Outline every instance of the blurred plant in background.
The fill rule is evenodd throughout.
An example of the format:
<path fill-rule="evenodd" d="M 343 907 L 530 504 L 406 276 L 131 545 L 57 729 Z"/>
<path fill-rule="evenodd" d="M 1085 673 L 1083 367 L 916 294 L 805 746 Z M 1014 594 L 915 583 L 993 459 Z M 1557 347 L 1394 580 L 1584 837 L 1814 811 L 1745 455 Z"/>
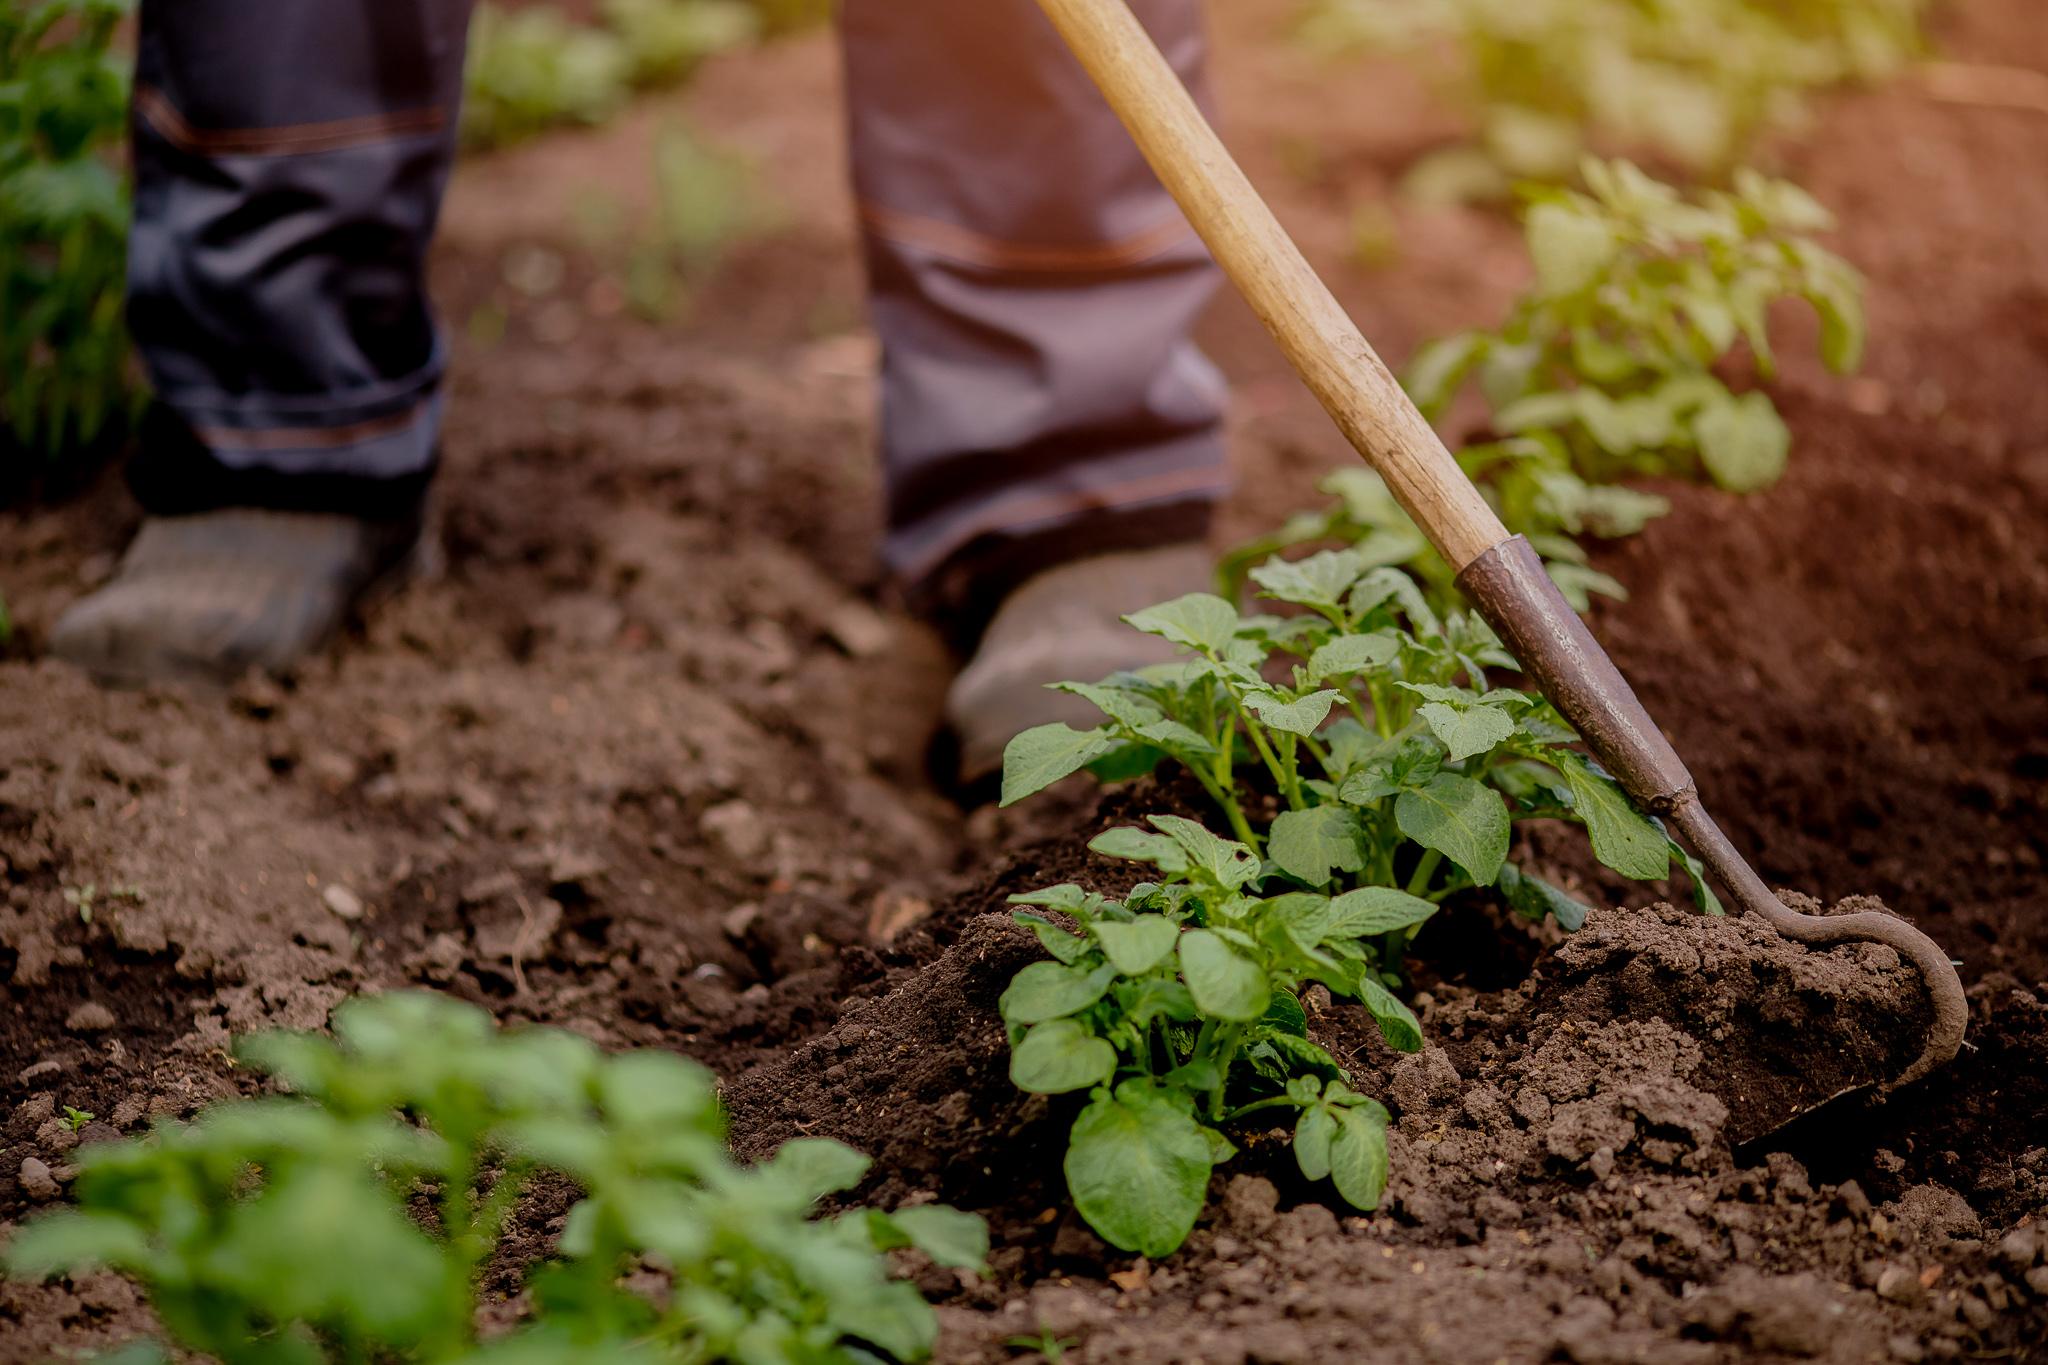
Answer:
<path fill-rule="evenodd" d="M 128 191 L 119 156 L 126 129 L 129 81 L 127 58 L 109 51 L 117 28 L 133 7 L 133 0 L 10 0 L 0 7 L 0 455 L 14 476 L 19 454 L 45 462 L 61 452 L 119 437 L 136 409 L 123 316 Z"/>
<path fill-rule="evenodd" d="M 576 207 L 578 234 L 605 271 L 615 274 L 630 310 L 646 321 L 671 321 L 687 310 L 693 290 L 740 239 L 774 228 L 782 211 L 761 186 L 757 165 L 749 158 L 704 139 L 683 122 L 671 119 L 659 126 L 651 158 L 652 205 L 641 213 L 601 190 L 581 194 Z"/>
<path fill-rule="evenodd" d="M 562 124 L 600 124 L 619 111 L 635 90 L 682 82 L 704 58 L 752 42 L 766 30 L 787 27 L 802 16 L 780 0 L 761 9 L 746 0 L 603 0 L 597 25 L 580 23 L 550 5 L 509 10 L 490 3 L 480 4 L 471 25 L 461 134 L 470 147 L 501 145 Z"/>
<path fill-rule="evenodd" d="M 1459 463 L 1484 487 L 1510 530 L 1528 536 L 1565 592 L 1583 610 L 1591 593 L 1623 596 L 1619 583 L 1591 569 L 1578 538 L 1629 536 L 1669 509 L 1664 498 L 1622 485 L 1628 477 L 1665 476 L 1705 480 L 1732 492 L 1751 492 L 1774 483 L 1784 471 L 1792 437 L 1767 392 L 1734 392 L 1716 369 L 1743 352 L 1764 379 L 1776 371 L 1767 315 L 1774 300 L 1803 299 L 1819 317 L 1821 359 L 1834 373 L 1851 373 L 1861 362 L 1865 333 L 1861 276 L 1808 235 L 1835 226 L 1830 212 L 1795 185 L 1739 169 L 1732 192 L 1704 191 L 1688 197 L 1625 163 L 1587 159 L 1581 169 L 1588 191 L 1530 188 L 1525 238 L 1536 278 L 1498 329 L 1460 332 L 1420 348 L 1403 375 L 1404 385 L 1426 415 L 1438 421 L 1469 386 L 1483 405 L 1487 439 L 1458 450 Z M 1249 566 L 1290 545 L 1332 539 L 1354 543 L 1372 564 L 1404 566 L 1444 601 L 1452 595 L 1452 575 L 1374 473 L 1346 468 L 1323 485 L 1339 502 L 1324 512 L 1305 514 L 1225 560 L 1225 582 L 1234 589 Z"/>
<path fill-rule="evenodd" d="M 1359 50 L 1448 52 L 1453 86 L 1478 117 L 1477 145 L 1440 152 L 1418 164 L 1410 178 L 1418 192 L 1453 197 L 1498 196 L 1518 177 L 1563 179 L 1592 145 L 1632 150 L 1677 163 L 1692 173 L 1723 173 L 1740 160 L 1755 134 L 1798 117 L 1802 92 L 1844 82 L 1874 80 L 1894 73 L 1922 49 L 1921 24 L 1929 0 L 1309 0 L 1301 32 L 1310 45 L 1335 54 Z"/>

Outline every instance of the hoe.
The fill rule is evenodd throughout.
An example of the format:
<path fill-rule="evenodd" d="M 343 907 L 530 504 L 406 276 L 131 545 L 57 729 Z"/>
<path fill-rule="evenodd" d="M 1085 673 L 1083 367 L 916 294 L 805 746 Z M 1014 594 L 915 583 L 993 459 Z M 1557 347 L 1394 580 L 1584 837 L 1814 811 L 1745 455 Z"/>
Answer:
<path fill-rule="evenodd" d="M 1932 940 L 1904 921 L 1876 911 L 1824 916 L 1796 913 L 1772 891 L 1712 820 L 1687 769 L 1611 660 L 1550 580 L 1530 543 L 1508 531 L 1279 224 L 1124 0 L 1040 0 L 1041 6 L 1086 68 L 1220 265 L 1357 452 L 1381 475 L 1398 501 L 1457 572 L 1457 584 L 1549 699 L 1640 807 L 1675 826 L 1738 905 L 1787 938 L 1811 946 L 1863 940 L 1888 945 L 1918 968 L 1931 998 L 1934 1019 L 1923 1049 L 1910 1065 L 1877 1089 L 1880 1095 L 1919 1079 L 1957 1054 L 1968 1022 L 1964 991 L 1954 965 Z M 1748 1116 L 1747 1131 L 1760 1136 L 1797 1116 Z"/>

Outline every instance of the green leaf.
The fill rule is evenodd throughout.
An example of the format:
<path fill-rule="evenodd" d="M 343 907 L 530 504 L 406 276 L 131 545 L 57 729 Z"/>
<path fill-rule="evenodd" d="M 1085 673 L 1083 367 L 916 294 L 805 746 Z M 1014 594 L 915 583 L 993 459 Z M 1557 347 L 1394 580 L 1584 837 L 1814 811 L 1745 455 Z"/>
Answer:
<path fill-rule="evenodd" d="M 1261 965 L 1243 956 L 1210 929 L 1192 929 L 1180 935 L 1177 946 L 1184 980 L 1198 1008 L 1208 1018 L 1249 1023 L 1262 1017 L 1270 1002 L 1271 990 Z"/>
<path fill-rule="evenodd" d="M 1323 939 L 1365 938 L 1409 928 L 1429 918 L 1439 909 L 1434 903 L 1391 887 L 1363 887 L 1334 898 L 1329 904 L 1320 925 Z"/>
<path fill-rule="evenodd" d="M 1216 1153 L 1201 1123 L 1147 1082 L 1127 1080 L 1113 1095 L 1100 1094 L 1076 1117 L 1063 1167 L 1077 1209 L 1097 1234 L 1120 1249 L 1154 1258 L 1167 1256 L 1181 1245 L 1202 1209 Z"/>
<path fill-rule="evenodd" d="M 33 1220 L 13 1234 L 5 1253 L 4 1266 L 8 1277 L 33 1280 L 65 1272 L 82 1272 L 96 1268 L 135 1270 L 149 1264 L 150 1243 L 142 1225 L 114 1213 L 62 1211 Z"/>
<path fill-rule="evenodd" d="M 802 1194 L 806 1202 L 830 1194 L 850 1189 L 859 1184 L 872 1164 L 869 1157 L 837 1141 L 821 1138 L 796 1138 L 783 1143 L 762 1167 L 776 1182 Z"/>
<path fill-rule="evenodd" d="M 673 1054 L 650 1049 L 616 1055 L 603 1061 L 597 1079 L 601 1106 L 608 1115 L 620 1123 L 636 1127 L 697 1126 L 718 1113 L 716 1078 L 704 1066 Z"/>
<path fill-rule="evenodd" d="M 1033 1025 L 1013 1050 L 1009 1072 L 1011 1080 L 1022 1090 L 1042 1094 L 1058 1094 L 1092 1087 L 1110 1080 L 1116 1070 L 1117 1054 L 1112 1044 L 1095 1036 L 1071 1018 L 1060 1018 Z"/>
<path fill-rule="evenodd" d="M 1527 918 L 1539 922 L 1547 916 L 1554 918 L 1562 929 L 1573 933 L 1581 927 L 1590 908 L 1552 884 L 1511 864 L 1503 864 L 1496 885 L 1510 907 Z"/>
<path fill-rule="evenodd" d="M 1422 1047 L 1423 1039 L 1419 1023 L 1408 1006 L 1379 983 L 1369 972 L 1360 977 L 1360 999 L 1374 1016 L 1387 1043 L 1401 1052 L 1416 1052 Z"/>
<path fill-rule="evenodd" d="M 1319 1103 L 1303 1109 L 1297 1121 L 1293 1143 L 1297 1164 L 1304 1177 L 1312 1181 L 1324 1179 L 1331 1175 L 1333 1143 L 1338 1131 L 1338 1121 L 1330 1108 Z"/>
<path fill-rule="evenodd" d="M 1163 714 L 1158 707 L 1137 693 L 1105 685 L 1070 682 L 1052 684 L 1052 689 L 1087 699 L 1106 715 L 1119 723 L 1134 729 L 1163 719 Z"/>
<path fill-rule="evenodd" d="M 1330 1145 L 1329 1160 L 1331 1178 L 1339 1193 L 1355 1207 L 1368 1212 L 1376 1209 L 1384 1192 L 1389 1172 L 1385 1113 L 1376 1106 L 1343 1107 L 1337 1114 L 1338 1131 Z"/>
<path fill-rule="evenodd" d="M 1719 916 L 1725 913 L 1724 907 L 1709 882 L 1701 861 L 1673 839 L 1669 844 L 1669 854 L 1679 859 L 1689 878 L 1697 906 L 1701 912 L 1708 915 Z"/>
<path fill-rule="evenodd" d="M 1285 1070 L 1333 1078 L 1343 1075 L 1343 1069 L 1328 1051 L 1307 1039 L 1288 1032 L 1273 1031 L 1259 1040 L 1259 1046 L 1270 1047 L 1285 1064 Z"/>
<path fill-rule="evenodd" d="M 1204 872 L 1223 889 L 1234 890 L 1258 876 L 1260 861 L 1245 845 L 1219 837 L 1198 822 L 1183 817 L 1168 815 L 1150 815 L 1147 820 L 1174 841 L 1187 856 L 1189 869 Z"/>
<path fill-rule="evenodd" d="M 1137 976 L 1146 973 L 1172 952 L 1180 930 L 1173 921 L 1163 916 L 1147 914 L 1126 922 L 1104 920 L 1091 926 L 1091 930 L 1112 964 L 1124 975 Z"/>
<path fill-rule="evenodd" d="M 1503 708 L 1488 706 L 1455 707 L 1441 702 L 1430 702 L 1419 708 L 1419 715 L 1447 749 L 1447 761 L 1456 762 L 1489 752 L 1516 732 L 1516 722 Z"/>
<path fill-rule="evenodd" d="M 1699 445 L 1701 460 L 1717 485 L 1732 492 L 1751 492 L 1770 486 L 1783 474 L 1790 446 L 1791 434 L 1766 393 L 1752 392 L 1702 409 L 1693 419 L 1693 431 Z"/>
<path fill-rule="evenodd" d="M 1621 874 L 1639 880 L 1659 880 L 1669 871 L 1669 838 L 1650 820 L 1640 813 L 1613 781 L 1595 772 L 1582 756 L 1563 750 L 1549 757 L 1567 784 L 1573 797 L 1573 813 L 1586 827 L 1597 859 Z"/>
<path fill-rule="evenodd" d="M 1014 905 L 1043 907 L 1063 911 L 1078 917 L 1091 915 L 1106 902 L 1103 897 L 1074 883 L 1069 882 L 1009 896 L 1006 903 Z"/>
<path fill-rule="evenodd" d="M 1306 676 L 1308 682 L 1317 683 L 1332 678 L 1347 678 L 1383 668 L 1398 658 L 1401 646 L 1397 636 L 1384 632 L 1338 636 L 1325 642 L 1312 653 L 1307 663 Z"/>
<path fill-rule="evenodd" d="M 933 1312 L 913 1285 L 901 1280 L 876 1284 L 860 1284 L 858 1291 L 831 1295 L 831 1326 L 839 1332 L 873 1344 L 900 1361 L 928 1359 L 937 1330 Z M 779 1344 L 762 1343 L 761 1351 L 748 1353 L 737 1347 L 735 1354 L 750 1354 L 762 1362 L 789 1359 Z"/>
<path fill-rule="evenodd" d="M 1403 386 L 1417 406 L 1433 419 L 1446 406 L 1485 352 L 1489 338 L 1482 333 L 1467 330 L 1426 344 L 1418 350 L 1401 375 Z"/>
<path fill-rule="evenodd" d="M 1190 1022 L 1199 1015 L 1191 995 L 1180 981 L 1149 977 L 1139 981 L 1122 983 L 1117 989 L 1118 1000 L 1128 1018 L 1140 1027 L 1146 1026 L 1155 1018 L 1164 1018 L 1179 1022 Z"/>
<path fill-rule="evenodd" d="M 1370 755 L 1356 773 L 1350 775 L 1339 789 L 1339 798 L 1350 805 L 1368 805 L 1394 795 L 1410 787 L 1424 785 L 1436 776 L 1444 757 L 1442 744 L 1431 736 L 1411 735 L 1396 744 L 1386 746 Z"/>
<path fill-rule="evenodd" d="M 1206 653 L 1220 653 L 1232 642 L 1238 623 L 1238 612 L 1228 601 L 1207 593 L 1194 593 L 1123 617 L 1128 624 L 1145 633 L 1160 636 L 1174 643 Z"/>
<path fill-rule="evenodd" d="M 1298 998 L 1289 990 L 1282 989 L 1274 991 L 1270 1002 L 1259 1022 L 1262 1029 L 1270 1029 L 1297 1038 L 1305 1038 L 1307 1026 L 1306 1013 Z"/>
<path fill-rule="evenodd" d="M 1465 871 L 1476 885 L 1492 885 L 1507 854 L 1510 836 L 1509 812 L 1498 793 L 1467 777 L 1441 772 L 1422 788 L 1403 790 L 1395 804 L 1396 822 L 1402 833 L 1426 847 L 1440 852 Z"/>
<path fill-rule="evenodd" d="M 1290 561 L 1276 557 L 1250 572 L 1250 578 L 1263 589 L 1262 596 L 1327 611 L 1339 611 L 1346 593 L 1359 578 L 1365 567 L 1359 555 L 1353 550 L 1326 550 L 1297 561 Z"/>
<path fill-rule="evenodd" d="M 1312 736 L 1328 716 L 1333 704 L 1344 695 L 1336 690 L 1327 689 L 1290 701 L 1274 692 L 1255 692 L 1246 696 L 1245 704 L 1267 727 L 1303 737 Z"/>
<path fill-rule="evenodd" d="M 1186 872 L 1189 858 L 1180 843 L 1166 836 L 1126 826 L 1119 826 L 1103 832 L 1088 843 L 1089 850 L 1103 856 L 1151 864 L 1170 874 Z"/>
<path fill-rule="evenodd" d="M 1363 828 L 1355 810 L 1339 805 L 1327 805 L 1281 812 L 1271 824 L 1267 854 L 1285 873 L 1310 886 L 1323 886 L 1337 871 L 1358 872 L 1365 866 L 1360 844 Z"/>
<path fill-rule="evenodd" d="M 888 1216 L 916 1248 L 937 1264 L 972 1271 L 979 1271 L 986 1263 L 989 1247 L 989 1233 L 985 1221 L 979 1216 L 941 1204 L 925 1204 L 900 1208 Z"/>
<path fill-rule="evenodd" d="M 1104 755 L 1086 765 L 1085 771 L 1105 785 L 1115 785 L 1136 780 L 1153 772 L 1166 755 L 1164 750 L 1151 744 L 1133 741 L 1124 741 L 1113 745 Z"/>
<path fill-rule="evenodd" d="M 1087 972 L 1055 962 L 1036 962 L 1026 966 L 1015 975 L 999 1000 L 1000 1015 L 1011 1025 L 1028 1025 L 1069 1016 L 1089 1007 L 1102 997 L 1117 972 L 1113 965 L 1105 964 Z"/>
<path fill-rule="evenodd" d="M 1023 731 L 1009 740 L 1004 752 L 1001 805 L 1009 806 L 1075 773 L 1113 748 L 1114 738 L 1101 730 L 1078 731 L 1063 723 L 1054 722 Z"/>
<path fill-rule="evenodd" d="M 1135 728 L 1133 732 L 1147 743 L 1166 750 L 1185 761 L 1213 756 L 1217 747 L 1208 739 L 1180 722 L 1162 719 Z"/>
<path fill-rule="evenodd" d="M 1059 928 L 1036 915 L 1018 913 L 1013 917 L 1031 930 L 1044 948 L 1059 962 L 1070 965 L 1079 960 L 1088 950 L 1084 940 Z"/>
<path fill-rule="evenodd" d="M 1539 290 L 1550 297 L 1574 293 L 1596 283 L 1618 254 L 1619 244 L 1611 227 L 1599 217 L 1561 203 L 1541 203 L 1530 210 L 1526 226 L 1528 248 L 1537 272 Z"/>

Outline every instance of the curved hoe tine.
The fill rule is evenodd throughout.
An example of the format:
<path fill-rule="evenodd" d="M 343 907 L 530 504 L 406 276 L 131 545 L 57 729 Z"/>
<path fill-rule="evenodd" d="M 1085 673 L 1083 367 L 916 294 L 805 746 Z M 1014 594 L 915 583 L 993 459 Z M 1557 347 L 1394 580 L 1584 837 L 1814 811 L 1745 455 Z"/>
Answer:
<path fill-rule="evenodd" d="M 1461 569 L 1456 582 L 1549 699 L 1634 799 L 1652 813 L 1669 817 L 1741 908 L 1755 913 L 1788 939 L 1814 945 L 1866 939 L 1890 946 L 1919 969 L 1933 1004 L 1934 1022 L 1925 1049 L 1902 1074 L 1879 1087 L 1884 1094 L 1917 1080 L 1958 1053 L 1969 1014 L 1961 980 L 1942 948 L 1905 921 L 1872 911 L 1838 916 L 1809 916 L 1791 910 L 1771 891 L 1703 809 L 1692 776 L 1623 677 L 1548 576 L 1541 559 L 1522 536 L 1514 536 L 1494 546 Z"/>
<path fill-rule="evenodd" d="M 1824 944 L 1861 940 L 1881 943 L 1892 948 L 1918 968 L 1931 998 L 1935 1018 L 1922 1052 L 1907 1069 L 1877 1088 L 1884 1095 L 1920 1079 L 1957 1054 L 1967 1028 L 1968 1005 L 1960 977 L 1944 950 L 1905 920 L 1872 911 L 1833 916 L 1805 915 L 1786 906 L 1769 888 L 1718 827 L 1692 792 L 1667 814 L 1741 908 L 1759 916 L 1784 937 L 1803 943 Z"/>

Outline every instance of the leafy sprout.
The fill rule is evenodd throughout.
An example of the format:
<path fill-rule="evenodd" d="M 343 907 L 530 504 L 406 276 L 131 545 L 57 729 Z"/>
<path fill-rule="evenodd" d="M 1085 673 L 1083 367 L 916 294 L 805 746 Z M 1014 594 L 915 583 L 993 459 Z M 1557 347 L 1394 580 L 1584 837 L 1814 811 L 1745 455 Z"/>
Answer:
<path fill-rule="evenodd" d="M 405 993 L 347 1001 L 334 1015 L 335 1037 L 272 1032 L 243 1040 L 241 1057 L 290 1085 L 293 1095 L 211 1105 L 192 1123 L 161 1122 L 147 1138 L 94 1145 L 79 1154 L 78 1207 L 20 1228 L 5 1252 L 6 1273 L 27 1278 L 104 1266 L 136 1277 L 177 1346 L 226 1362 L 617 1360 L 655 1362 L 920 1360 L 930 1352 L 936 1323 L 914 1286 L 889 1277 L 882 1252 L 913 1245 L 941 1264 L 975 1270 L 987 1254 L 980 1220 L 938 1205 L 815 1216 L 816 1202 L 861 1181 L 869 1161 L 834 1141 L 797 1139 L 751 1170 L 728 1157 L 713 1077 L 692 1063 L 658 1051 L 606 1056 L 577 1035 L 544 1028 L 499 1033 L 483 1011 L 438 996 Z M 532 1313 L 516 1331 L 479 1349 L 475 1336 L 479 1272 L 495 1253 L 520 1197 L 542 1171 L 568 1177 L 583 1193 L 561 1232 L 559 1255 L 531 1276 Z M 636 1289 L 625 1273 L 646 1264 L 667 1278 L 659 1295 Z"/>
<path fill-rule="evenodd" d="M 1529 538 L 1567 598 L 1584 611 L 1594 595 L 1625 597 L 1623 585 L 1591 567 L 1584 540 L 1630 536 L 1670 509 L 1666 498 L 1621 482 L 1644 475 L 1704 479 L 1730 491 L 1751 492 L 1775 482 L 1786 466 L 1792 437 L 1766 392 L 1736 391 L 1721 375 L 1743 355 L 1768 380 L 1778 364 L 1769 323 L 1773 303 L 1796 298 L 1819 318 L 1821 359 L 1838 374 L 1859 366 L 1865 337 L 1861 278 L 1854 269 L 1811 237 L 1834 226 L 1829 212 L 1794 184 L 1738 171 L 1734 190 L 1685 196 L 1624 162 L 1588 161 L 1582 167 L 1588 191 L 1532 188 L 1525 231 L 1535 279 L 1498 329 L 1460 332 L 1423 346 L 1405 370 L 1404 385 L 1425 414 L 1439 421 L 1468 393 L 1484 413 L 1482 438 L 1458 450 L 1459 465 L 1481 486 L 1508 528 Z M 1335 540 L 1348 543 L 1372 565 L 1405 568 L 1443 611 L 1457 600 L 1452 573 L 1374 473 L 1348 467 L 1323 481 L 1335 504 L 1298 517 L 1225 557 L 1222 573 L 1228 591 L 1237 592 L 1251 566 L 1288 547 Z"/>
<path fill-rule="evenodd" d="M 1186 660 L 1062 688 L 1097 705 L 1105 719 L 1090 731 L 1056 723 L 1020 733 L 1006 750 L 1002 799 L 1007 805 L 1083 769 L 1120 781 L 1169 765 L 1194 777 L 1235 838 L 1178 815 L 1149 816 L 1150 829 L 1112 829 L 1090 845 L 1098 854 L 1152 865 L 1154 876 L 1115 896 L 1069 883 L 1015 899 L 1052 959 L 1022 968 L 1002 998 L 1014 1082 L 1028 1091 L 1089 1095 L 1071 1130 L 1064 1170 L 1077 1210 L 1112 1245 L 1157 1257 L 1179 1246 L 1201 1208 L 1212 1169 L 1235 1153 L 1226 1130 L 1260 1112 L 1290 1111 L 1300 1170 L 1361 1210 L 1375 1207 L 1386 1178 L 1385 1112 L 1308 1033 L 1302 988 L 1312 982 L 1367 1009 L 1390 1046 L 1411 1052 L 1423 1045 L 1419 1022 L 1394 993 L 1408 940 L 1450 894 L 1488 889 L 1519 914 L 1576 929 L 1588 907 L 1512 860 L 1514 822 L 1548 818 L 1582 825 L 1600 862 L 1636 880 L 1664 879 L 1677 857 L 1705 909 L 1719 910 L 1696 862 L 1571 743 L 1576 737 L 1546 701 L 1488 678 L 1514 664 L 1484 623 L 1461 612 L 1439 613 L 1408 575 L 1350 548 L 1267 562 L 1249 572 L 1266 597 L 1294 606 L 1295 615 L 1244 615 L 1225 598 L 1196 593 L 1127 616 L 1132 627 L 1182 646 Z"/>
<path fill-rule="evenodd" d="M 1477 115 L 1476 144 L 1441 152 L 1417 166 L 1410 183 L 1421 189 L 1498 194 L 1517 177 L 1560 178 L 1587 149 L 1604 146 L 1648 153 L 1697 173 L 1722 172 L 1738 162 L 1758 133 L 1796 121 L 1803 91 L 1892 75 L 1919 52 L 1926 0 L 1309 0 L 1302 28 L 1305 41 L 1329 53 L 1369 50 L 1452 55 L 1447 75 L 1454 94 Z"/>

